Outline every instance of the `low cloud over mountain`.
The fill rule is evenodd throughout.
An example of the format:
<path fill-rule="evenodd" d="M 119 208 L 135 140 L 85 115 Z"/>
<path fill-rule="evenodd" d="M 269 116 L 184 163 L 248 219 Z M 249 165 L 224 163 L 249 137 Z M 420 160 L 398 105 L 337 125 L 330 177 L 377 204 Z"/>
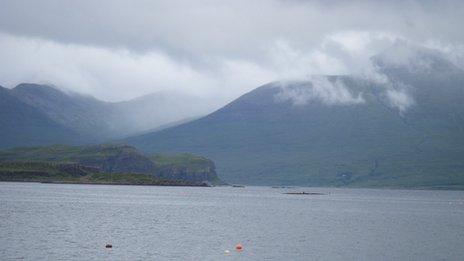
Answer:
<path fill-rule="evenodd" d="M 441 54 L 411 45 L 394 45 L 383 53 L 372 57 L 374 72 L 370 75 L 345 75 L 317 76 L 308 81 L 275 82 L 260 87 L 246 94 L 214 113 L 195 121 L 161 131 L 127 139 L 126 141 L 148 152 L 156 151 L 169 152 L 189 151 L 212 157 L 226 181 L 251 184 L 274 184 L 335 186 L 410 186 L 414 187 L 453 186 L 463 184 L 464 134 L 464 71 L 451 63 Z M 403 52 L 405 48 L 409 48 L 408 52 L 417 54 L 399 63 L 391 63 L 383 57 L 395 56 L 395 52 Z"/>
<path fill-rule="evenodd" d="M 2 62 L 0 73 L 0 85 L 11 88 L 22 82 L 51 84 L 96 97 L 106 101 L 122 101 L 158 91 L 174 91 L 197 96 L 224 104 L 257 86 L 273 81 L 288 80 L 306 80 L 310 75 L 347 74 L 358 73 L 365 69 L 371 56 L 384 50 L 398 39 L 441 51 L 459 66 L 463 66 L 464 48 L 464 34 L 460 28 L 464 21 L 464 4 L 460 1 L 281 1 L 184 1 L 128 2 L 124 0 L 95 2 L 89 1 L 64 2 L 51 0 L 39 1 L 5 1 L 0 2 L 0 55 Z M 394 62 L 405 60 L 409 53 L 395 53 L 401 57 L 392 57 Z"/>

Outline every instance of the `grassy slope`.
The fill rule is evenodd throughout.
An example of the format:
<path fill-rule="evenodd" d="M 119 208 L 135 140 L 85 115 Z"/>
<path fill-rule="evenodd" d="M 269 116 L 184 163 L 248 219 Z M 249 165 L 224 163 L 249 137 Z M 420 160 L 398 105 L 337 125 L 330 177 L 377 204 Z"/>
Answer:
<path fill-rule="evenodd" d="M 89 140 L 88 138 L 78 134 L 74 131 L 63 126 L 55 122 L 46 115 L 35 108 L 19 100 L 18 98 L 11 95 L 10 90 L 0 86 L 0 148 L 7 148 L 26 145 L 30 146 L 43 145 L 58 143 L 64 143 L 75 144 L 84 142 Z"/>
<path fill-rule="evenodd" d="M 2 162 L 0 165 L 0 181 L 16 181 L 39 182 L 67 183 L 86 184 L 116 184 L 139 185 L 170 185 L 168 186 L 203 185 L 198 183 L 176 180 L 168 180 L 155 177 L 153 175 L 129 173 L 104 173 L 94 169 L 86 168 L 85 166 L 74 164 L 42 162 Z"/>
<path fill-rule="evenodd" d="M 165 155 L 158 154 L 152 159 L 141 154 L 134 148 L 126 145 L 120 145 L 102 144 L 104 145 L 80 146 L 57 145 L 45 147 L 18 148 L 0 151 L 0 169 L 3 180 L 46 181 L 54 180 L 63 182 L 96 183 L 141 184 L 153 184 L 187 185 L 200 184 L 204 181 L 194 177 L 207 172 L 209 176 L 201 175 L 200 177 L 206 177 L 208 181 L 214 182 L 219 181 L 214 170 L 214 164 L 208 159 L 191 154 Z M 170 175 L 172 168 L 186 172 L 191 175 L 187 177 L 179 175 Z"/>
<path fill-rule="evenodd" d="M 443 187 L 458 188 L 464 184 L 464 135 L 463 76 L 434 78 L 422 75 L 407 82 L 416 87 L 413 91 L 417 103 L 403 115 L 391 108 L 379 93 L 381 89 L 376 86 L 363 85 L 345 78 L 346 84 L 363 92 L 367 102 L 361 105 L 325 106 L 317 102 L 310 103 L 305 106 L 293 106 L 287 103 L 278 103 L 273 100 L 277 91 L 267 86 L 259 88 L 243 96 L 219 111 L 199 120 L 169 129 L 129 139 L 128 142 L 147 152 L 158 151 L 168 153 L 186 151 L 203 155 L 214 160 L 225 182 L 264 185 L 356 186 L 373 187 Z"/>
<path fill-rule="evenodd" d="M 155 174 L 156 169 L 153 162 L 147 157 L 141 154 L 133 147 L 122 145 L 102 144 L 103 145 L 76 146 L 59 145 L 38 147 L 16 148 L 4 151 L 0 151 L 0 161 L 40 161 L 63 162 L 74 162 L 89 166 L 99 167 L 102 171 L 109 172 L 129 172 L 151 174 Z"/>

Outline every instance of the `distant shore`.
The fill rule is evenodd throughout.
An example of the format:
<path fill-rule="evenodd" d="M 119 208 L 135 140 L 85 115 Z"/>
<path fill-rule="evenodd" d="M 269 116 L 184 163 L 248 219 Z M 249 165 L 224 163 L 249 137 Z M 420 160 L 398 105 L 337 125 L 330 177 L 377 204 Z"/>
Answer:
<path fill-rule="evenodd" d="M 206 183 L 192 184 L 182 184 L 177 182 L 169 183 L 169 182 L 161 184 L 136 183 L 132 183 L 126 182 L 128 183 L 106 182 L 90 182 L 68 181 L 43 181 L 23 180 L 0 180 L 0 182 L 19 183 L 27 183 L 50 184 L 61 184 L 84 185 L 111 185 L 134 186 L 161 186 L 184 187 L 213 187 L 213 186 Z"/>

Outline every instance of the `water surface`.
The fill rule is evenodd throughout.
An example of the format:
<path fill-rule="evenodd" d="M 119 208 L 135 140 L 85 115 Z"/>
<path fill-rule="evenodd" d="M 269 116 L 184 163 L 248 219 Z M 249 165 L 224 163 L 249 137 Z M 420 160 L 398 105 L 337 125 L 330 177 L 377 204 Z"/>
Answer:
<path fill-rule="evenodd" d="M 245 188 L 219 187 L 213 188 L 39 184 L 35 183 L 0 183 L 0 260 L 343 260 L 464 260 L 464 191 L 417 191 L 358 189 L 249 187 Z M 286 195 L 281 193 L 291 191 L 323 192 L 328 195 Z M 244 246 L 244 251 L 237 253 L 233 249 L 238 242 Z M 112 243 L 113 249 L 105 250 L 106 243 Z M 225 250 L 230 250 L 230 254 L 224 254 Z"/>

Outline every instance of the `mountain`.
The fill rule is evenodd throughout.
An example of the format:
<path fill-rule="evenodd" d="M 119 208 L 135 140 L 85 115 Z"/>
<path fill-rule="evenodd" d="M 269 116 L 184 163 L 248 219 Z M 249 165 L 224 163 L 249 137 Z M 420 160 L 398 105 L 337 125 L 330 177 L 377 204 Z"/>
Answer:
<path fill-rule="evenodd" d="M 95 138 L 114 137 L 113 135 L 120 135 L 119 127 L 111 123 L 115 121 L 114 116 L 114 111 L 110 103 L 106 103 L 89 96 L 86 96 L 75 93 L 67 93 L 53 87 L 46 85 L 23 83 L 12 89 L 11 93 L 19 99 L 43 113 L 56 122 L 86 136 L 90 136 Z"/>
<path fill-rule="evenodd" d="M 146 95 L 127 101 L 115 103 L 114 107 L 117 112 L 118 120 L 124 119 L 124 127 L 127 129 L 125 135 L 129 135 L 134 133 L 147 131 L 155 129 L 164 128 L 168 126 L 177 125 L 205 115 L 219 108 L 219 104 L 209 99 L 188 95 L 173 91 L 161 91 Z"/>
<path fill-rule="evenodd" d="M 70 129 L 84 136 L 103 141 L 138 133 L 183 121 L 206 114 L 215 108 L 211 103 L 201 98 L 173 92 L 162 92 L 150 94 L 127 101 L 117 102 L 104 102 L 89 96 L 62 90 L 46 85 L 22 83 L 9 92 L 20 100 L 44 114 L 57 123 Z"/>
<path fill-rule="evenodd" d="M 36 145 L 60 143 L 64 143 L 75 144 L 84 142 L 87 139 L 73 130 L 56 122 L 43 113 L 19 99 L 8 89 L 0 87 L 0 148 L 28 145 Z"/>
<path fill-rule="evenodd" d="M 127 101 L 117 102 L 105 102 L 89 96 L 62 90 L 52 86 L 27 83 L 23 83 L 12 89 L 0 87 L 0 123 L 0 134 L 2 134 L 0 141 L 0 148 L 57 144 L 83 144 L 108 141 L 136 134 L 177 125 L 206 114 L 216 108 L 213 102 L 199 97 L 191 96 L 173 92 L 158 92 Z"/>
<path fill-rule="evenodd" d="M 126 139 L 125 141 L 146 152 L 162 152 L 171 153 L 185 151 L 204 155 L 214 161 L 225 182 L 261 185 L 287 185 L 389 187 L 464 188 L 464 80 L 464 72 L 435 52 L 399 43 L 372 58 L 374 72 L 360 76 L 315 76 L 307 81 L 292 81 L 271 83 L 260 87 L 246 94 L 219 110 L 203 118 L 171 128 Z"/>
<path fill-rule="evenodd" d="M 108 173 L 125 174 L 119 178 L 128 178 L 135 179 L 140 182 L 138 178 L 129 174 L 143 175 L 143 179 L 147 179 L 146 175 L 162 180 L 174 180 L 198 184 L 206 182 L 213 184 L 221 183 L 215 171 L 215 164 L 207 158 L 189 154 L 169 155 L 158 154 L 151 157 L 142 154 L 133 147 L 120 144 L 101 144 L 99 145 L 75 146 L 59 145 L 39 147 L 18 148 L 0 151 L 0 180 L 19 179 L 42 181 L 40 177 L 46 178 L 52 176 L 52 178 L 70 178 L 79 176 L 96 177 L 92 174 L 101 174 L 97 177 L 103 178 L 104 173 L 109 178 L 115 176 Z M 150 178 L 147 182 L 156 182 Z"/>

